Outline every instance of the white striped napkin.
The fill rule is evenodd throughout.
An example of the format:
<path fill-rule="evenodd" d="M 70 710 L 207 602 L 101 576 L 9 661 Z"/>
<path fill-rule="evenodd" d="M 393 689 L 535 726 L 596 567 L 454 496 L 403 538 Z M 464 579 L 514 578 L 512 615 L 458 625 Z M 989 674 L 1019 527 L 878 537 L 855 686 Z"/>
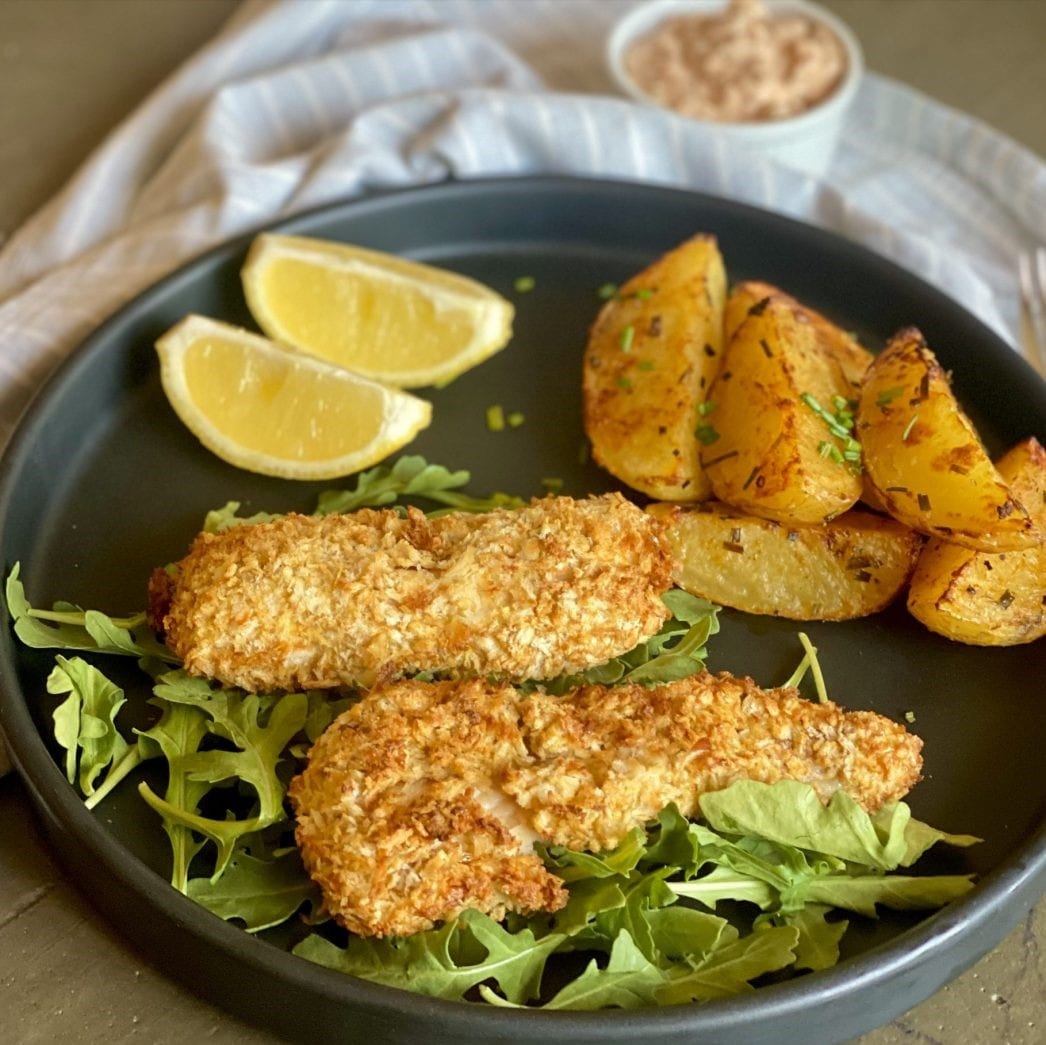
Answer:
<path fill-rule="evenodd" d="M 5 442 L 28 398 L 63 356 L 121 304 L 180 264 L 214 244 L 300 210 L 378 189 L 472 177 L 549 172 L 659 182 L 736 198 L 829 227 L 883 253 L 948 291 L 1011 341 L 1018 314 L 1012 275 L 1019 246 L 1046 240 L 1046 163 L 993 130 L 897 84 L 868 74 L 850 115 L 836 159 L 823 182 L 732 151 L 706 130 L 682 118 L 612 97 L 602 61 L 606 30 L 632 3 L 619 0 L 254 0 L 245 4 L 217 37 L 173 75 L 103 142 L 61 193 L 23 226 L 0 253 L 0 438 Z"/>

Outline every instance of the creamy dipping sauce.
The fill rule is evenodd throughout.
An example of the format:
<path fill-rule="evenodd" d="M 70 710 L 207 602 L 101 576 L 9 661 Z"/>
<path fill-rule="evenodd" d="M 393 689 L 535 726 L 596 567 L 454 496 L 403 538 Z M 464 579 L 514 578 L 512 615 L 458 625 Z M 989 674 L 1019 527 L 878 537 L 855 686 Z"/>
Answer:
<path fill-rule="evenodd" d="M 748 122 L 776 120 L 797 115 L 817 105 L 837 88 L 848 66 L 845 48 L 834 32 L 825 25 L 797 12 L 770 13 L 760 0 L 733 0 L 719 12 L 670 17 L 632 45 L 625 57 L 625 68 L 637 86 L 653 100 L 686 116 L 721 122 Z"/>

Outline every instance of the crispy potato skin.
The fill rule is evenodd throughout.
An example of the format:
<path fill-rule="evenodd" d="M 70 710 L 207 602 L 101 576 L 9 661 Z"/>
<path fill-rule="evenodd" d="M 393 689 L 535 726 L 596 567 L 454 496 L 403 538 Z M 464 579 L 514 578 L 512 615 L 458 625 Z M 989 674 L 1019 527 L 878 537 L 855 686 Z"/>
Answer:
<path fill-rule="evenodd" d="M 974 428 L 957 403 L 947 377 L 917 328 L 908 328 L 896 334 L 870 368 L 862 390 L 857 417 L 857 436 L 862 445 L 867 479 L 891 515 L 922 533 L 979 550 L 1002 550 L 1030 547 L 1044 536 L 995 469 Z"/>
<path fill-rule="evenodd" d="M 716 499 L 759 516 L 791 524 L 815 524 L 840 515 L 856 502 L 861 492 L 861 479 L 850 468 L 822 455 L 819 448 L 827 441 L 840 445 L 823 421 L 800 397 L 808 393 L 831 412 L 833 396 L 851 397 L 852 389 L 838 361 L 821 344 L 815 326 L 786 302 L 772 296 L 748 311 L 725 349 L 723 364 L 708 394 L 712 432 L 700 451 Z"/>
<path fill-rule="evenodd" d="M 691 509 L 662 503 L 649 506 L 647 511 L 668 523 L 666 538 L 680 564 L 675 580 L 683 589 L 717 603 L 752 613 L 801 620 L 841 620 L 867 616 L 884 608 L 902 591 L 914 567 L 923 538 L 895 520 L 855 509 L 821 526 L 790 527 L 739 511 L 717 502 L 707 502 Z"/>
<path fill-rule="evenodd" d="M 601 310 L 590 333 L 583 364 L 584 423 L 595 461 L 625 484 L 652 497 L 676 501 L 701 500 L 711 491 L 700 464 L 695 430 L 697 405 L 702 401 L 718 367 L 722 351 L 722 319 L 727 285 L 723 262 L 714 236 L 699 235 L 673 249 L 627 282 Z"/>
<path fill-rule="evenodd" d="M 815 310 L 803 304 L 776 286 L 760 281 L 744 281 L 733 288 L 728 296 L 724 318 L 724 336 L 727 343 L 752 309 L 760 307 L 761 302 L 770 298 L 792 309 L 797 318 L 812 325 L 823 348 L 834 357 L 852 390 L 850 396 L 856 396 L 874 356 L 859 344 L 855 338 Z"/>
<path fill-rule="evenodd" d="M 936 539 L 930 539 L 919 558 L 908 595 L 908 610 L 932 631 L 962 643 L 987 646 L 1006 646 L 1032 642 L 1046 635 L 1046 544 L 1041 543 L 1026 549 L 989 553 L 980 552 Z M 1046 452 L 1036 439 L 1030 438 L 1013 447 L 997 462 L 997 470 L 1016 498 L 1029 507 L 1034 524 L 1046 530 Z"/>

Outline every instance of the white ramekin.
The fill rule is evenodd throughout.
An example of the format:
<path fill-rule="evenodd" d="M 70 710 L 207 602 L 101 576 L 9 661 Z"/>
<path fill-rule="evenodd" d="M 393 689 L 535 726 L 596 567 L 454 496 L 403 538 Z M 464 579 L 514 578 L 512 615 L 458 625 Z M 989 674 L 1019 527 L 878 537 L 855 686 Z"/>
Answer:
<path fill-rule="evenodd" d="M 847 53 L 847 71 L 834 92 L 816 106 L 794 117 L 758 122 L 725 122 L 694 120 L 737 147 L 759 153 L 816 177 L 823 175 L 831 161 L 847 110 L 856 94 L 863 72 L 863 56 L 859 43 L 851 30 L 831 12 L 807 0 L 763 0 L 773 12 L 798 12 L 829 27 L 841 41 Z M 705 14 L 725 8 L 726 0 L 652 0 L 633 9 L 618 21 L 608 36 L 606 58 L 610 74 L 621 91 L 635 100 L 657 106 L 661 105 L 639 89 L 626 71 L 624 57 L 632 43 L 669 17 L 688 14 Z"/>

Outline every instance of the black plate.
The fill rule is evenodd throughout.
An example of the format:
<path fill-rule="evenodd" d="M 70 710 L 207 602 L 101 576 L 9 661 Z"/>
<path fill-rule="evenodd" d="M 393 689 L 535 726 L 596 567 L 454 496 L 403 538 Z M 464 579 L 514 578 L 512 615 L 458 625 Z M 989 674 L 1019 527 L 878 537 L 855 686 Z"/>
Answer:
<path fill-rule="evenodd" d="M 613 1041 L 682 1036 L 703 1041 L 842 1040 L 886 1021 L 929 995 L 1000 940 L 1040 895 L 1046 878 L 1042 753 L 1046 740 L 1046 643 L 1005 650 L 968 649 L 930 635 L 897 607 L 866 621 L 806 626 L 819 649 L 831 692 L 843 704 L 899 717 L 910 711 L 925 742 L 926 777 L 910 798 L 916 815 L 948 830 L 977 833 L 986 842 L 966 852 L 931 854 L 930 871 L 975 871 L 983 880 L 969 897 L 922 921 L 888 915 L 880 924 L 853 918 L 842 965 L 731 1001 L 642 1012 L 527 1013 L 429 999 L 351 979 L 309 964 L 216 919 L 166 886 L 166 846 L 157 820 L 127 785 L 91 814 L 84 809 L 55 763 L 44 682 L 52 656 L 23 649 L 2 628 L 0 723 L 54 845 L 100 909 L 170 972 L 213 1001 L 286 1035 L 309 1040 L 446 1040 L 465 1039 Z M 300 217 L 280 227 L 402 253 L 478 277 L 517 301 L 516 336 L 504 353 L 436 393 L 434 423 L 410 448 L 440 463 L 472 470 L 475 492 L 541 493 L 541 479 L 557 476 L 574 495 L 614 487 L 611 480 L 580 457 L 579 358 L 602 283 L 621 280 L 698 229 L 717 234 L 732 278 L 758 277 L 777 283 L 878 347 L 899 326 L 918 324 L 953 375 L 956 389 L 993 453 L 1030 434 L 1046 435 L 1046 386 L 992 333 L 942 294 L 871 253 L 821 230 L 704 195 L 653 187 L 549 178 L 445 185 L 353 202 Z M 248 237 L 203 257 L 139 297 L 84 344 L 37 398 L 7 453 L 0 485 L 0 567 L 20 561 L 29 596 L 39 606 L 60 597 L 120 614 L 141 608 L 151 568 L 181 555 L 208 509 L 235 498 L 251 510 L 309 509 L 323 484 L 297 484 L 238 472 L 202 449 L 174 417 L 161 390 L 152 342 L 190 309 L 250 326 L 237 277 Z M 709 664 L 774 684 L 790 673 L 800 654 L 793 623 L 727 612 Z M 526 415 L 523 427 L 491 434 L 484 413 L 493 402 Z M 148 694 L 130 669 L 119 676 L 139 703 Z M 534 276 L 536 287 L 525 295 L 512 290 L 516 277 Z"/>

